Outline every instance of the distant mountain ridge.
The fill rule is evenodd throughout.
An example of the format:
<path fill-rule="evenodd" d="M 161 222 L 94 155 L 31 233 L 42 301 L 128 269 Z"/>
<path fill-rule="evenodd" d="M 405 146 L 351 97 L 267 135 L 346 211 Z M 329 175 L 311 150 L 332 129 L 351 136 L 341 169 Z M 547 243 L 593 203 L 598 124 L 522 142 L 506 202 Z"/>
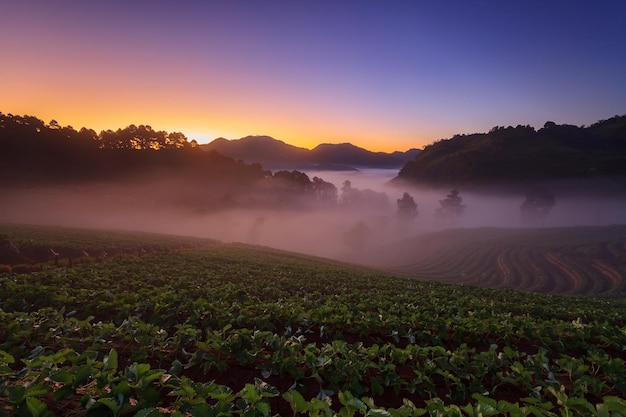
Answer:
<path fill-rule="evenodd" d="M 414 149 L 404 152 L 397 151 L 392 153 L 378 152 L 372 152 L 349 143 L 335 144 L 321 144 L 311 150 L 294 146 L 268 136 L 248 136 L 240 139 L 230 140 L 219 138 L 207 144 L 199 146 L 206 151 L 214 150 L 226 156 L 249 163 L 259 163 L 266 169 L 312 169 L 345 170 L 364 168 L 380 168 L 399 169 L 407 162 L 413 159 L 421 150 Z"/>

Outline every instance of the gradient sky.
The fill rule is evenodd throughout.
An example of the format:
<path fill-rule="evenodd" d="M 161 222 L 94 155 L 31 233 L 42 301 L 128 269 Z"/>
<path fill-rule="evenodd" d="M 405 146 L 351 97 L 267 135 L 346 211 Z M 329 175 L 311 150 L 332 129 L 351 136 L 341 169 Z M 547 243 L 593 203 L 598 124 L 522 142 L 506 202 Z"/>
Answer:
<path fill-rule="evenodd" d="M 310 148 L 320 143 L 349 142 L 372 150 L 390 151 L 422 146 L 458 133 L 488 132 L 493 126 L 527 124 L 540 128 L 547 120 L 583 126 L 626 112 L 626 2 L 618 0 L 520 1 L 480 0 L 472 1 L 315 1 L 311 0 L 135 1 L 0 0 L 0 112 L 21 115 L 27 114 L 79 128 L 86 127 L 96 130 L 124 128 L 130 124 L 149 124 L 156 130 L 179 131 L 203 144 L 219 136 L 234 139 L 249 135 L 268 135 L 295 145 Z"/>

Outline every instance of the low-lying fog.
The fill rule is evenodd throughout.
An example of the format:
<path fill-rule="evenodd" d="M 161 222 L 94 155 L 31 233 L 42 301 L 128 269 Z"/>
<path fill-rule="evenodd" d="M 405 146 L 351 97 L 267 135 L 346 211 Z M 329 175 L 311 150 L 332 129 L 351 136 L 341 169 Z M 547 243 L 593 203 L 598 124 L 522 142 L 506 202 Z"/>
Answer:
<path fill-rule="evenodd" d="M 171 194 L 175 200 L 181 187 L 173 184 L 100 185 L 4 191 L 0 209 L 0 222 L 42 224 L 107 229 L 124 229 L 206 237 L 229 242 L 244 242 L 337 259 L 359 261 L 358 254 L 360 250 L 417 234 L 452 227 L 466 228 L 488 226 L 512 228 L 521 227 L 520 207 L 525 199 L 525 195 L 480 195 L 460 190 L 460 195 L 466 207 L 465 211 L 454 223 L 440 224 L 435 221 L 435 211 L 450 190 L 439 191 L 388 187 L 387 182 L 397 174 L 397 170 L 366 170 L 355 172 L 308 172 L 309 179 L 317 176 L 335 185 L 341 199 L 343 181 L 350 181 L 353 189 L 369 189 L 387 194 L 388 201 L 386 206 L 379 204 L 373 206 L 363 203 L 349 207 L 339 204 L 335 207 L 314 205 L 283 206 L 278 202 L 274 208 L 249 207 L 243 199 L 234 208 L 205 210 L 197 207 L 172 202 L 165 197 Z M 556 203 L 539 227 L 622 224 L 626 222 L 626 197 L 616 198 L 602 197 L 588 198 L 559 196 L 558 192 L 554 192 Z M 418 217 L 409 222 L 401 222 L 397 217 L 397 201 L 407 191 L 417 204 Z"/>

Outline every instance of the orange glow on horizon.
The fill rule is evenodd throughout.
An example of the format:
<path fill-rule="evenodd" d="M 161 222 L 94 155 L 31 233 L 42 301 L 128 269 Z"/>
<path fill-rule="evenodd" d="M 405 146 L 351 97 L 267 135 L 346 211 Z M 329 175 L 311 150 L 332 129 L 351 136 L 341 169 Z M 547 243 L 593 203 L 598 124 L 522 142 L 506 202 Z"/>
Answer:
<path fill-rule="evenodd" d="M 460 5 L 453 11 L 435 1 L 426 5 L 408 2 L 393 9 L 371 1 L 357 9 L 345 2 L 272 2 L 241 7 L 237 2 L 186 2 L 184 6 L 168 2 L 152 2 L 149 8 L 140 2 L 53 2 L 39 0 L 1 4 L 0 32 L 5 60 L 0 67 L 0 112 L 37 117 L 47 123 L 52 119 L 65 126 L 84 127 L 98 131 L 142 124 L 204 142 L 220 137 L 235 139 L 251 135 L 266 135 L 296 146 L 312 149 L 322 143 L 348 143 L 372 151 L 405 151 L 460 134 L 487 132 L 495 126 L 525 124 L 540 128 L 547 120 L 581 126 L 624 112 L 626 101 L 623 91 L 626 62 L 623 55 L 606 52 L 620 50 L 625 25 L 620 25 L 625 5 L 582 7 L 545 6 L 540 13 L 528 13 L 527 5 L 509 5 L 495 8 Z M 506 25 L 511 14 L 519 17 L 519 25 Z M 503 37 L 492 36 L 502 24 Z M 442 24 L 450 29 L 441 33 Z"/>
<path fill-rule="evenodd" d="M 294 146 L 310 149 L 325 143 L 349 143 L 373 152 L 382 152 L 405 151 L 413 147 L 420 148 L 433 141 L 395 136 L 393 140 L 383 140 L 393 135 L 383 130 L 372 131 L 366 135 L 361 131 L 343 126 L 323 126 L 325 127 L 288 124 L 275 127 L 254 117 L 249 121 L 242 117 L 233 117 L 227 114 L 221 114 L 216 117 L 204 117 L 200 114 L 180 112 L 170 114 L 167 109 L 149 108 L 138 106 L 128 101 L 112 108 L 102 103 L 95 103 L 76 108 L 65 103 L 57 103 L 55 99 L 40 100 L 39 106 L 33 106 L 23 103 L 10 109 L 0 109 L 4 113 L 35 116 L 47 123 L 54 119 L 62 126 L 71 126 L 78 131 L 83 127 L 97 131 L 122 129 L 130 125 L 150 125 L 153 129 L 171 132 L 182 132 L 190 140 L 196 140 L 200 145 L 221 137 L 231 140 L 249 136 L 263 135 L 272 137 Z M 40 110 L 41 105 L 50 110 Z M 397 144 L 408 143 L 403 147 Z"/>
<path fill-rule="evenodd" d="M 27 114 L 41 119 L 46 123 L 53 119 L 63 126 L 71 126 L 78 130 L 83 127 L 97 131 L 124 128 L 130 125 L 150 125 L 154 130 L 177 131 L 203 144 L 219 137 L 235 139 L 251 135 L 266 135 L 295 146 L 311 149 L 322 143 L 348 143 L 372 151 L 394 152 L 422 146 L 436 139 L 423 126 L 397 126 L 378 116 L 374 108 L 356 109 L 351 98 L 343 98 L 329 105 L 327 96 L 303 91 L 296 94 L 297 102 L 288 87 L 278 90 L 259 84 L 248 85 L 241 74 L 199 74 L 193 71 L 167 70 L 168 78 L 160 78 L 163 74 L 146 74 L 142 67 L 132 63 L 123 71 L 101 62 L 82 64 L 82 70 L 76 73 L 67 73 L 66 63 L 51 66 L 49 72 L 40 72 L 41 57 L 21 57 L 28 69 L 12 77 L 12 82 L 1 85 L 3 93 L 0 97 L 0 111 L 20 115 Z"/>

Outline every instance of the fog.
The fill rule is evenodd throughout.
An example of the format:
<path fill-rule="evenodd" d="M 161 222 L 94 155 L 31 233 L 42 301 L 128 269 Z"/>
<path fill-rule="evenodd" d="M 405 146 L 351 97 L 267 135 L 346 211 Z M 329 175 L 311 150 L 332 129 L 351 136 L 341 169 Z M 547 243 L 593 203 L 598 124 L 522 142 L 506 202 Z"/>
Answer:
<path fill-rule="evenodd" d="M 493 194 L 459 190 L 466 208 L 464 213 L 453 222 L 445 224 L 436 222 L 434 213 L 450 190 L 391 187 L 387 182 L 397 174 L 396 170 L 363 170 L 352 172 L 306 172 L 311 179 L 316 176 L 334 184 L 340 198 L 343 181 L 349 180 L 355 189 L 385 192 L 388 199 L 387 205 L 360 203 L 351 206 L 308 204 L 304 201 L 289 205 L 279 201 L 272 204 L 259 204 L 263 194 L 248 190 L 247 194 L 235 194 L 230 208 L 211 203 L 222 198 L 223 191 L 212 193 L 200 188 L 164 181 L 117 184 L 99 184 L 59 187 L 3 190 L 0 208 L 0 222 L 56 225 L 87 228 L 130 230 L 205 237 L 228 242 L 239 242 L 266 246 L 318 256 L 367 264 L 369 260 L 359 257 L 360 253 L 396 240 L 451 227 L 471 228 L 488 226 L 507 228 L 521 227 L 520 206 L 526 197 L 521 193 Z M 605 196 L 584 197 L 571 193 L 561 196 L 557 190 L 551 190 L 557 202 L 541 223 L 533 227 L 560 227 L 564 226 L 626 224 L 626 198 Z M 402 222 L 397 217 L 397 200 L 407 191 L 417 204 L 418 217 L 409 222 Z"/>
<path fill-rule="evenodd" d="M 340 192 L 343 181 L 350 181 L 353 187 L 360 189 L 371 189 L 375 191 L 389 191 L 389 187 L 387 183 L 399 174 L 397 169 L 361 169 L 352 171 L 303 171 L 311 178 L 316 176 L 334 184 Z"/>

